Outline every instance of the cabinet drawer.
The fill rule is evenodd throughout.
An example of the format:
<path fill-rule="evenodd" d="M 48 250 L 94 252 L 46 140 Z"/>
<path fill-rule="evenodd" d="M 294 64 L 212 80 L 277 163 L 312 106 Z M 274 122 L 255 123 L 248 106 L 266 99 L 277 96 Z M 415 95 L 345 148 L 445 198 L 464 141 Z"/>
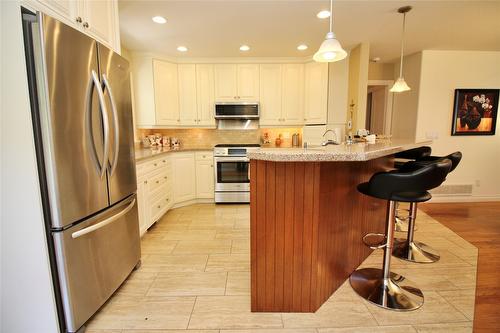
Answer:
<path fill-rule="evenodd" d="M 149 187 L 150 191 L 153 192 L 160 187 L 164 185 L 169 181 L 170 181 L 170 177 L 168 173 L 166 172 L 162 172 L 158 174 L 151 177 L 148 182 L 149 182 L 150 186 Z"/>
<path fill-rule="evenodd" d="M 154 173 L 159 171 L 166 167 L 169 167 L 168 159 L 165 155 L 164 157 L 156 158 L 142 162 L 141 162 L 136 165 L 137 177 L 139 178 L 149 173 Z"/>
<path fill-rule="evenodd" d="M 170 195 L 167 195 L 158 197 L 157 198 L 152 204 L 151 207 L 151 213 L 152 219 L 156 221 L 157 220 L 164 214 L 170 205 L 171 200 L 171 196 Z"/>
<path fill-rule="evenodd" d="M 209 151 L 202 151 L 200 152 L 196 152 L 195 155 L 196 160 L 197 160 L 201 161 L 206 160 L 212 161 L 213 159 L 213 152 Z"/>

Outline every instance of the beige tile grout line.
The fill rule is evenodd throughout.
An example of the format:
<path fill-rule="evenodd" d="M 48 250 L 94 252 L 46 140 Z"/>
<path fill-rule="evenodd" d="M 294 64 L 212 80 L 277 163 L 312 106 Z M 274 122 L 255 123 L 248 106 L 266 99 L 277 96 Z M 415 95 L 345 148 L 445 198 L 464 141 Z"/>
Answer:
<path fill-rule="evenodd" d="M 195 300 L 193 304 L 193 307 L 190 314 L 187 326 L 186 325 L 186 330 L 190 329 L 189 328 L 190 322 L 194 311 L 195 305 L 196 307 L 197 297 L 199 296 L 195 296 Z"/>
<path fill-rule="evenodd" d="M 227 296 L 227 290 L 228 276 L 229 272 L 227 270 L 226 275 L 225 288 L 224 292 L 224 296 Z"/>
<path fill-rule="evenodd" d="M 467 320 L 469 322 L 473 322 L 474 318 L 474 312 L 473 314 L 473 318 L 471 319 L 469 319 L 467 315 L 444 297 L 438 290 L 435 290 L 436 293 L 447 303 L 458 312 L 462 314 Z M 475 308 L 475 304 L 476 288 L 474 288 L 474 298 L 473 309 Z M 467 290 L 465 289 L 458 289 L 454 290 L 448 290 L 451 291 L 456 291 Z"/>

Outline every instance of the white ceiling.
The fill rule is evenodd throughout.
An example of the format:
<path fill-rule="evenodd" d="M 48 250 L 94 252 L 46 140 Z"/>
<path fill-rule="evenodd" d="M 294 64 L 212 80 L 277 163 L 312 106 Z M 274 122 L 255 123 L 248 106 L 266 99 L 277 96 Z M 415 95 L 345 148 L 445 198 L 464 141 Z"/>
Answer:
<path fill-rule="evenodd" d="M 311 56 L 319 46 L 328 29 L 328 21 L 315 18 L 318 11 L 329 8 L 329 1 L 266 1 L 262 0 L 244 1 L 229 0 L 223 1 L 167 1 L 119 0 L 119 8 L 122 45 L 129 50 L 156 53 L 172 57 L 290 57 Z M 352 1 L 334 1 L 334 30 L 345 49 L 349 49 L 361 42 L 369 42 L 371 57 L 380 57 L 384 63 L 398 59 L 402 16 L 396 12 L 400 6 L 412 5 L 413 9 L 407 16 L 406 55 L 425 49 L 462 50 L 500 50 L 500 1 L 440 1 L 436 0 L 398 1 Z M 161 25 L 152 22 L 151 16 L 162 15 L 169 21 Z M 239 51 L 240 44 L 248 44 L 252 49 L 247 52 Z M 180 45 L 188 46 L 189 52 L 181 53 L 175 49 Z M 309 50 L 299 51 L 295 48 L 302 43 L 308 44 Z"/>

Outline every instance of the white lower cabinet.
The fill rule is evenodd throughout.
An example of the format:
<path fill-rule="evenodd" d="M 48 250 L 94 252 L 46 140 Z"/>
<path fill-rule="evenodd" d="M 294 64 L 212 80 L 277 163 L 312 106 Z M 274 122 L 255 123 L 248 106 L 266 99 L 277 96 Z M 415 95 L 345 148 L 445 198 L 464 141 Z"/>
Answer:
<path fill-rule="evenodd" d="M 150 226 L 160 219 L 173 205 L 180 206 L 191 203 L 195 200 L 199 199 L 204 202 L 210 202 L 214 197 L 214 180 L 213 155 L 212 151 L 197 151 L 195 152 L 173 152 L 154 158 L 143 161 L 139 161 L 136 165 L 137 175 L 137 198 L 139 213 L 139 223 L 141 236 L 145 233 Z"/>

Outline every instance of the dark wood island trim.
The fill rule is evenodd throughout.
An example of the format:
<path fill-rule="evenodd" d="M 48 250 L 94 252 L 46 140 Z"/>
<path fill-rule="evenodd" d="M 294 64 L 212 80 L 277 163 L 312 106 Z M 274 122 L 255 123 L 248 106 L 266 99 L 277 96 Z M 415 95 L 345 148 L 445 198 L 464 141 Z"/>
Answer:
<path fill-rule="evenodd" d="M 376 172 L 387 170 L 393 165 L 392 155 L 362 162 L 276 162 L 251 159 L 251 178 L 251 307 L 253 312 L 315 312 L 366 258 L 372 251 L 362 243 L 362 237 L 369 232 L 384 232 L 386 208 L 386 202 L 365 196 L 357 192 L 356 187 L 359 183 L 366 181 Z"/>

